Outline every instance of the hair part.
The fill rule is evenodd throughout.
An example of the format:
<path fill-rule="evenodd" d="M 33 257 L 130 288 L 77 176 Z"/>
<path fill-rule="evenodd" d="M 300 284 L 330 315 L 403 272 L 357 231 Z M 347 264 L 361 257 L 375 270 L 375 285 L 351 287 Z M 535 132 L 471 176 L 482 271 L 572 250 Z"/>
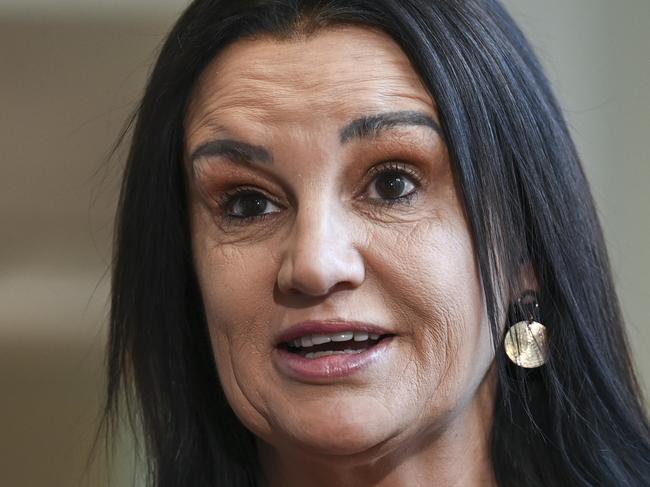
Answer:
<path fill-rule="evenodd" d="M 542 70 L 527 41 L 497 0 L 339 0 L 196 0 L 187 8 L 165 41 L 137 112 L 117 213 L 113 264 L 105 428 L 114 431 L 124 397 L 131 426 L 143 433 L 150 484 L 157 487 L 196 485 L 255 486 L 261 482 L 254 437 L 240 422 L 228 404 L 217 376 L 192 258 L 186 173 L 183 165 L 184 119 L 198 77 L 221 50 L 237 40 L 267 36 L 287 40 L 303 39 L 326 27 L 351 24 L 386 32 L 400 45 L 436 102 L 454 174 L 477 253 L 496 355 L 499 383 L 491 445 L 492 462 L 499 486 L 644 485 L 650 477 L 650 430 L 630 358 L 603 237 L 585 175 L 560 110 Z M 520 269 L 525 263 L 536 272 L 542 317 L 550 335 L 550 360 L 540 369 L 524 370 L 509 363 L 503 352 L 504 303 L 523 290 Z"/>

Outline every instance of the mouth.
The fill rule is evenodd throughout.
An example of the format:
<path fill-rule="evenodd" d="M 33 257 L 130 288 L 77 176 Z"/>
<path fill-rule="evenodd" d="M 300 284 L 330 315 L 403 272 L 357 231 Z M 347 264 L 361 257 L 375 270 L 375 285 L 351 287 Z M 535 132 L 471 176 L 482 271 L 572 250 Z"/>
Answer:
<path fill-rule="evenodd" d="M 345 331 L 343 332 L 324 334 L 311 334 L 300 337 L 293 340 L 282 342 L 277 347 L 293 354 L 299 355 L 307 359 L 316 359 L 322 357 L 333 355 L 350 355 L 362 353 L 375 347 L 381 342 L 396 335 L 393 334 L 384 334 L 370 333 L 363 331 Z"/>

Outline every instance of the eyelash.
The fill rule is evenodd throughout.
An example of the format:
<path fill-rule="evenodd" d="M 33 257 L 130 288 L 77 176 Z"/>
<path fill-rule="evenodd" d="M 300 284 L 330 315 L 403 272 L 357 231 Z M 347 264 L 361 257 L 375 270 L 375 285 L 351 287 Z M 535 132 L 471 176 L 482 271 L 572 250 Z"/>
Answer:
<path fill-rule="evenodd" d="M 420 187 L 422 178 L 417 172 L 401 162 L 390 162 L 390 163 L 378 165 L 371 168 L 368 173 L 371 178 L 371 184 L 379 177 L 388 174 L 395 176 L 408 176 L 414 187 L 410 192 L 403 196 L 397 198 L 386 200 L 375 198 L 369 199 L 364 197 L 364 200 L 369 201 L 378 206 L 390 208 L 400 204 L 407 205 L 411 204 Z M 262 192 L 255 188 L 243 186 L 241 186 L 226 192 L 219 198 L 218 204 L 219 210 L 223 218 L 231 223 L 238 224 L 244 224 L 263 221 L 274 216 L 276 212 L 264 213 L 258 215 L 248 216 L 233 216 L 228 213 L 229 209 L 236 202 L 238 197 L 256 195 L 268 199 Z"/>

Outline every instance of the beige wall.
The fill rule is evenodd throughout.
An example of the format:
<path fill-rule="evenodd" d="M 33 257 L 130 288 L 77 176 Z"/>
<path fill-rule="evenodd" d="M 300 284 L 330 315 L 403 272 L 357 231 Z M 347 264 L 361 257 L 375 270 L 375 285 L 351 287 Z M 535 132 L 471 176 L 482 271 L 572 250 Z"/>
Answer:
<path fill-rule="evenodd" d="M 102 352 L 104 347 L 110 235 L 121 158 L 107 165 L 104 160 L 120 127 L 138 97 L 154 51 L 183 1 L 144 2 L 0 0 L 0 275 L 0 484 L 11 486 L 44 486 L 105 485 L 100 461 L 83 474 L 85 456 L 91 440 L 102 387 Z M 511 0 L 506 2 L 536 46 L 563 104 L 592 185 L 602 219 L 633 344 L 647 389 L 650 384 L 650 358 L 645 352 L 650 342 L 650 330 L 646 305 L 650 300 L 647 282 L 650 271 L 650 160 L 646 146 L 650 121 L 650 61 L 643 47 L 650 45 L 650 3 L 646 0 L 612 2 L 608 0 Z M 122 467 L 114 485 L 125 485 L 129 467 Z"/>
<path fill-rule="evenodd" d="M 590 181 L 603 226 L 618 290 L 632 345 L 646 391 L 650 396 L 650 316 L 648 312 L 650 297 L 650 155 L 647 144 L 650 133 L 650 58 L 647 53 L 650 42 L 650 0 L 544 0 L 505 0 L 506 4 L 532 42 L 547 71 L 562 105 Z"/>
<path fill-rule="evenodd" d="M 111 145 L 140 92 L 154 51 L 169 22 L 164 19 L 153 21 L 128 18 L 110 21 L 63 19 L 0 19 L 0 148 L 0 386 L 0 486 L 50 487 L 105 486 L 101 462 L 97 462 L 84 474 L 83 469 L 92 436 L 102 390 L 102 359 L 107 311 L 109 245 L 120 160 L 105 161 Z M 118 486 L 129 484 L 116 480 Z"/>

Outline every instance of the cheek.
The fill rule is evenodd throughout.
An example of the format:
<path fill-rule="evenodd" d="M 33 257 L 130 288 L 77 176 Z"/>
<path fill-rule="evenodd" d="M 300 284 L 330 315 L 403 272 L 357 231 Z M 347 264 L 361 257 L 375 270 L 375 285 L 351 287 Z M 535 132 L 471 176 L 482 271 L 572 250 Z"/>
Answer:
<path fill-rule="evenodd" d="M 246 343 L 253 344 L 266 343 L 268 336 L 263 334 L 264 319 L 269 317 L 271 302 L 269 289 L 274 288 L 274 264 L 267 247 L 241 246 L 215 244 L 207 237 L 203 243 L 194 242 L 195 264 L 207 320 L 212 334 L 217 343 L 225 345 L 242 346 Z"/>
<path fill-rule="evenodd" d="M 421 395 L 434 397 L 439 406 L 443 406 L 445 396 L 451 403 L 464 393 L 465 384 L 472 384 L 474 376 L 479 377 L 489 362 L 489 335 L 477 265 L 470 236 L 461 215 L 452 212 L 453 218 L 447 216 L 423 220 L 406 231 L 395 234 L 374 235 L 373 240 L 388 242 L 381 260 L 377 264 L 387 308 L 395 312 L 395 318 L 408 332 L 409 367 L 413 368 Z"/>
<path fill-rule="evenodd" d="M 249 429 L 259 434 L 269 430 L 266 419 L 258 413 L 265 400 L 259 381 L 269 381 L 268 375 L 260 372 L 260 364 L 267 364 L 271 361 L 267 324 L 273 317 L 274 310 L 272 296 L 269 291 L 273 285 L 273 265 L 267 248 L 217 244 L 207 236 L 200 233 L 194 234 L 193 245 L 195 266 L 203 301 L 217 372 L 224 392 L 235 413 Z"/>
<path fill-rule="evenodd" d="M 213 330 L 231 339 L 233 333 L 242 328 L 235 323 L 246 322 L 246 312 L 264 303 L 264 299 L 267 295 L 269 282 L 273 285 L 273 265 L 269 257 L 269 245 L 251 245 L 247 242 L 225 241 L 221 237 L 209 212 L 201 205 L 195 202 L 192 209 L 192 251 L 195 269 L 199 283 L 207 318 Z"/>

